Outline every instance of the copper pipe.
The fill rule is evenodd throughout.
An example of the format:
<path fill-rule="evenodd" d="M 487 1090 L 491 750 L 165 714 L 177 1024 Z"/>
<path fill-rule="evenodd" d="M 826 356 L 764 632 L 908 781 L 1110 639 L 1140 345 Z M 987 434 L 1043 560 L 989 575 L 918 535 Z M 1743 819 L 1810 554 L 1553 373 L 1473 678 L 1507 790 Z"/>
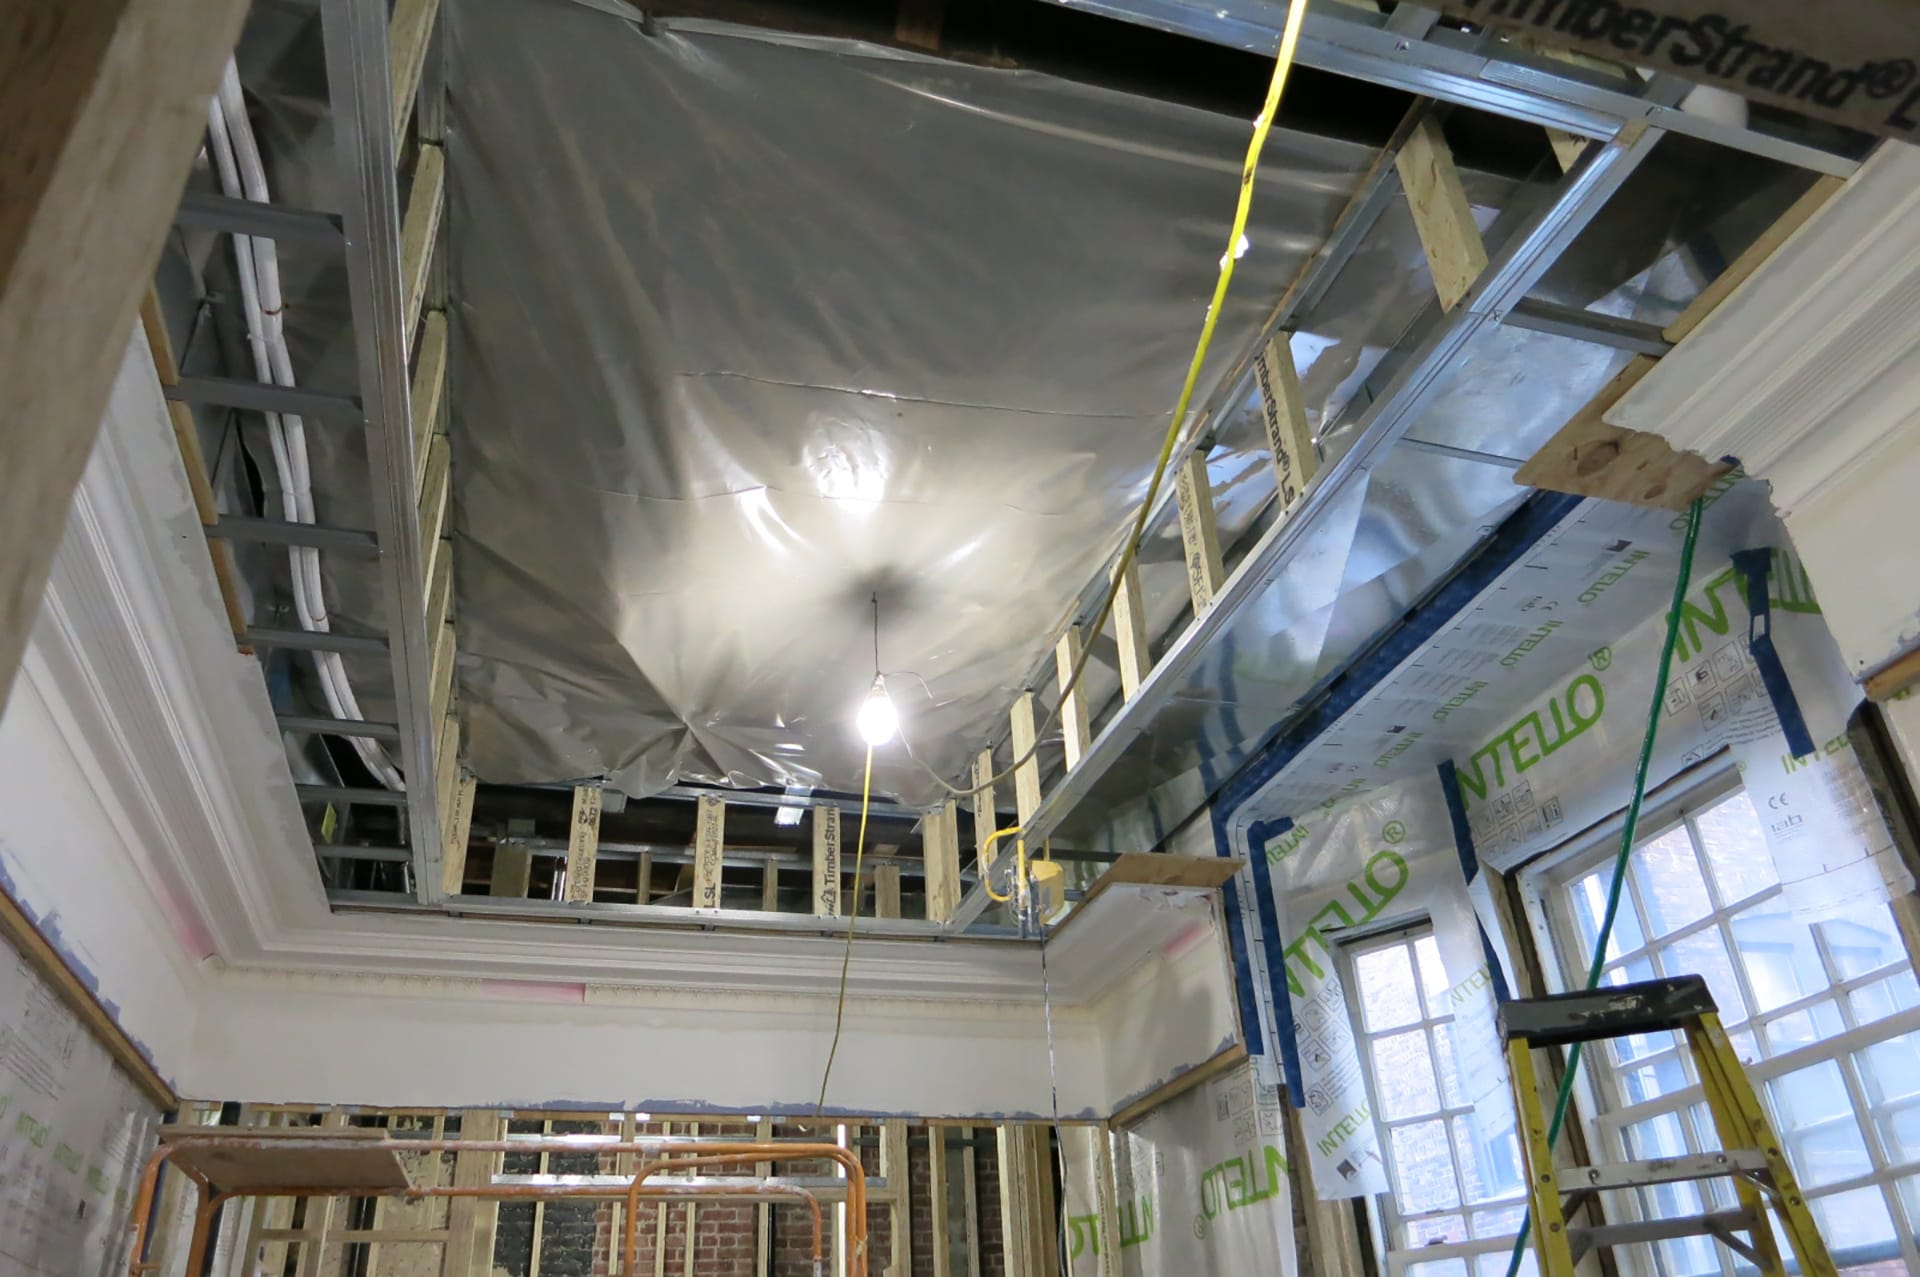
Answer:
<path fill-rule="evenodd" d="M 553 1199 L 574 1198 L 623 1199 L 633 1211 L 632 1183 L 625 1186 L 601 1185 L 530 1185 L 516 1184 L 475 1186 L 433 1185 L 404 1190 L 396 1189 L 371 1192 L 315 1187 L 275 1187 L 269 1191 L 231 1190 L 215 1194 L 203 1209 L 208 1217 L 228 1200 L 245 1197 L 393 1196 L 412 1199 L 425 1198 Z M 809 1208 L 812 1229 L 814 1272 L 819 1277 L 824 1269 L 823 1214 L 818 1196 L 802 1185 L 736 1185 L 653 1184 L 642 1189 L 638 1196 L 658 1200 L 708 1197 L 729 1200 L 804 1201 Z"/>
<path fill-rule="evenodd" d="M 865 1177 L 856 1159 L 838 1145 L 734 1143 L 700 1144 L 664 1140 L 585 1146 L 597 1151 L 618 1152 L 657 1148 L 667 1153 L 705 1153 L 718 1155 L 659 1159 L 626 1186 L 521 1184 L 368 1189 L 349 1186 L 275 1186 L 265 1189 L 214 1191 L 204 1177 L 185 1165 L 175 1168 L 196 1185 L 200 1198 L 188 1263 L 203 1259 L 214 1210 L 226 1201 L 241 1197 L 463 1197 L 505 1199 L 584 1198 L 623 1199 L 628 1203 L 627 1230 L 631 1242 L 636 1199 L 717 1197 L 750 1200 L 804 1200 L 808 1204 L 812 1221 L 816 1275 L 821 1272 L 824 1252 L 822 1214 L 818 1197 L 802 1185 L 655 1185 L 643 1188 L 641 1181 L 655 1171 L 743 1161 L 773 1161 L 826 1156 L 849 1167 L 849 1206 L 858 1196 L 862 1263 L 860 1277 L 864 1277 Z M 159 1269 L 159 1263 L 140 1260 L 161 1166 L 183 1147 L 244 1147 L 277 1141 L 313 1147 L 313 1141 L 275 1131 L 274 1135 L 190 1137 L 181 1143 L 160 1145 L 148 1159 L 137 1190 L 130 1227 L 133 1233 L 128 1272 L 133 1277 Z M 391 1141 L 421 1151 L 522 1151 L 530 1141 L 430 1141 Z M 560 1143 L 559 1148 L 582 1152 L 583 1145 Z"/>

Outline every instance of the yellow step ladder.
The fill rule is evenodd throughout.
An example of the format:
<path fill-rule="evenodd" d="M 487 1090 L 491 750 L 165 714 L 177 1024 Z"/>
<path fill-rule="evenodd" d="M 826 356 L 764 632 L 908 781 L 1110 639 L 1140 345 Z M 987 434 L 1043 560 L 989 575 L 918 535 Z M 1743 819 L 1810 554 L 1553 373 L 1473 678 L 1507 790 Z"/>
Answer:
<path fill-rule="evenodd" d="M 1507 1052 L 1528 1180 L 1533 1242 L 1542 1277 L 1573 1277 L 1575 1264 L 1591 1249 L 1710 1235 L 1769 1277 L 1783 1277 L 1787 1271 L 1765 1216 L 1772 1209 L 1804 1277 L 1834 1277 L 1835 1267 L 1764 1111 L 1720 1023 L 1715 1002 L 1701 976 L 1690 975 L 1502 1003 L 1498 1021 Z M 1554 1164 L 1532 1057 L 1532 1050 L 1663 1031 L 1684 1033 L 1723 1151 L 1600 1166 L 1559 1169 Z M 1731 1179 L 1739 1207 L 1680 1217 L 1570 1226 L 1566 1218 L 1603 1192 L 1719 1178 Z M 1701 1202 L 1712 1204 L 1702 1182 Z"/>

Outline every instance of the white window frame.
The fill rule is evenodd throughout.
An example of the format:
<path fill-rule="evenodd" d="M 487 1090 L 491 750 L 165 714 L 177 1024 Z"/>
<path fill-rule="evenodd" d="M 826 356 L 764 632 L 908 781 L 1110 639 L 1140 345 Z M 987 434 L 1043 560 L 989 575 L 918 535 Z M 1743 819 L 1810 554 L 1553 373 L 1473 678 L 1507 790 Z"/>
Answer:
<path fill-rule="evenodd" d="M 1829 1001 L 1842 1015 L 1842 1033 L 1759 1060 L 1745 1071 L 1777 1124 L 1766 1083 L 1829 1060 L 1839 1069 L 1872 1166 L 1869 1172 L 1804 1190 L 1809 1201 L 1876 1186 L 1885 1199 L 1902 1257 L 1911 1272 L 1920 1272 L 1920 1219 L 1907 1210 L 1895 1184 L 1920 1172 L 1920 1160 L 1892 1162 L 1876 1121 L 1882 1113 L 1920 1104 L 1919 1096 L 1874 1106 L 1853 1055 L 1864 1047 L 1920 1029 L 1920 1007 L 1860 1025 L 1854 1016 L 1850 994 L 1915 968 L 1912 935 L 1901 926 L 1908 959 L 1855 977 L 1840 978 L 1825 939 L 1816 928 L 1812 935 L 1830 987 L 1762 1013 L 1729 926 L 1732 915 L 1710 870 L 1702 873 L 1713 913 L 1608 962 L 1645 960 L 1694 933 L 1718 927 L 1749 1012 L 1745 1022 L 1729 1030 L 1736 1043 L 1749 1036 L 1763 1042 L 1767 1026 Z M 1623 812 L 1520 867 L 1515 876 L 1549 992 L 1573 988 L 1567 973 L 1577 966 L 1583 978 L 1590 955 L 1578 935 L 1565 894 L 1568 885 L 1617 856 L 1625 818 Z M 1697 1147 L 1700 1142 L 1692 1110 L 1706 1101 L 1698 1083 L 1644 1102 L 1626 1105 L 1605 1051 L 1588 1051 L 1575 1088 L 1575 1108 L 1596 1161 L 1622 1161 L 1628 1157 L 1624 1133 L 1630 1126 L 1671 1112 Z M 1662 787 L 1646 807 L 1635 831 L 1640 846 L 1685 823 L 1697 850 L 1704 845 L 1693 817 L 1744 786 L 1730 756 L 1723 753 Z M 1660 1273 L 1646 1247 L 1616 1251 L 1622 1273 Z M 1776 897 L 1785 889 L 1777 886 L 1737 902 L 1741 913 Z M 1634 1058 L 1635 1069 L 1687 1052 L 1677 1048 Z M 1629 874 L 1622 909 L 1634 909 L 1640 886 Z M 1734 1274 L 1734 1256 L 1721 1246 L 1722 1273 Z M 1716 1185 L 1714 1199 L 1732 1206 L 1730 1193 Z M 1611 1212 L 1625 1195 L 1609 1195 Z M 1639 1213 L 1638 1194 L 1629 1198 Z"/>
<path fill-rule="evenodd" d="M 1418 939 L 1435 935 L 1430 917 L 1400 918 L 1387 927 L 1341 936 L 1335 950 L 1354 1042 L 1390 1188 L 1368 1199 L 1375 1251 L 1389 1277 L 1400 1277 L 1410 1266 L 1460 1258 L 1472 1273 L 1477 1256 L 1510 1253 L 1513 1235 L 1418 1246 L 1396 1245 L 1406 1225 L 1457 1215 L 1465 1220 L 1470 1234 L 1474 1213 L 1526 1205 L 1524 1189 L 1508 1197 L 1473 1203 L 1466 1202 L 1466 1180 L 1452 1130 L 1455 1118 L 1474 1116 L 1473 1105 L 1448 1106 L 1439 1073 L 1441 1044 L 1435 1033 L 1437 1026 L 1457 1023 L 1453 1014 L 1428 1016 L 1424 991 L 1415 988 L 1420 1001 L 1420 1020 L 1381 1030 L 1368 1029 L 1362 1009 L 1356 963 L 1362 954 L 1397 946 L 1411 947 Z M 1447 1132 L 1449 1158 L 1460 1206 L 1407 1215 L 1400 1212 L 1398 1174 L 1392 1158 L 1392 1128 L 1441 1120 Z M 1417 1029 L 1425 1033 L 1440 1089 L 1440 1109 L 1409 1118 L 1386 1119 L 1379 1101 L 1371 1044 L 1377 1039 L 1401 1035 Z M 1412 958 L 1418 986 L 1418 956 Z"/>

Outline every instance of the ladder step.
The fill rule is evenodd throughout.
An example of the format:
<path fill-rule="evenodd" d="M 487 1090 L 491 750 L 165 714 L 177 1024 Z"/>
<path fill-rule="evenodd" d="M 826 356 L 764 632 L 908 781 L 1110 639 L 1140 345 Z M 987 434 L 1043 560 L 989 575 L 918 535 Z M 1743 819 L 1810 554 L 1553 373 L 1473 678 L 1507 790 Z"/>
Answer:
<path fill-rule="evenodd" d="M 1764 1174 L 1767 1170 L 1766 1156 L 1756 1149 L 1740 1149 L 1666 1158 L 1571 1168 L 1556 1172 L 1562 1194 L 1617 1190 L 1748 1174 Z"/>
<path fill-rule="evenodd" d="M 1717 1013 L 1717 1007 L 1703 978 L 1695 974 L 1500 1003 L 1499 1026 L 1503 1041 L 1522 1040 L 1534 1047 L 1547 1047 L 1685 1028 L 1703 1014 Z"/>
<path fill-rule="evenodd" d="M 1764 1229 L 1768 1226 L 1742 1209 L 1730 1209 L 1697 1215 L 1591 1226 L 1569 1227 L 1567 1231 L 1576 1264 L 1588 1249 L 1648 1243 L 1698 1236 L 1712 1236 L 1730 1244 L 1735 1244 L 1734 1232 Z M 1735 1245 L 1735 1249 L 1744 1252 L 1745 1246 Z"/>

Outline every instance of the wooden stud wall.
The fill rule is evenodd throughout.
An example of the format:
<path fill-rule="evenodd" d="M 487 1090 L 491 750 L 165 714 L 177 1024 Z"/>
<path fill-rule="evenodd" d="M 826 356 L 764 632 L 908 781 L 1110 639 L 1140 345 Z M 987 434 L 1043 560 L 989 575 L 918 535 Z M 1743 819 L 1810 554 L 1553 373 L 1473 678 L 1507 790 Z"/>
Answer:
<path fill-rule="evenodd" d="M 719 908 L 722 902 L 721 888 L 724 846 L 725 802 L 719 795 L 707 794 L 697 799 L 693 904 L 700 908 Z"/>

